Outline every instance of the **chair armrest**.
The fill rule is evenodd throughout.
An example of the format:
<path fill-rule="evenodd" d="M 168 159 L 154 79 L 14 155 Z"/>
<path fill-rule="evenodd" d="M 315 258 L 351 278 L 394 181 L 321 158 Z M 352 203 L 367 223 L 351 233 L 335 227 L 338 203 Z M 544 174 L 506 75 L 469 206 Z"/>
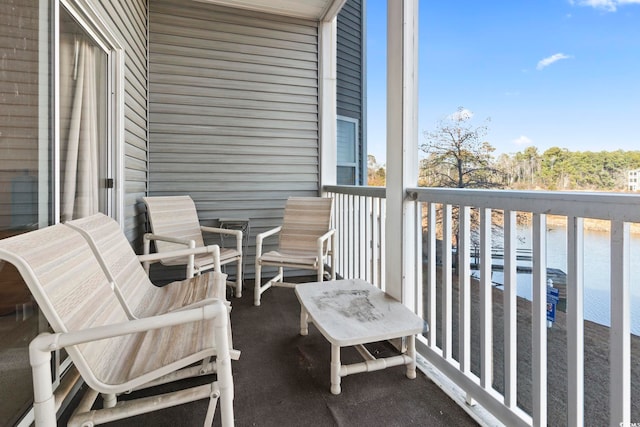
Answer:
<path fill-rule="evenodd" d="M 235 236 L 236 240 L 236 250 L 240 253 L 242 253 L 242 246 L 243 234 L 241 230 L 236 230 L 219 228 L 206 226 L 201 226 L 200 228 L 202 232 L 214 233 Z"/>
<path fill-rule="evenodd" d="M 34 386 L 34 401 L 38 403 L 37 418 L 39 413 L 45 420 L 50 417 L 51 425 L 55 425 L 55 410 L 51 378 L 51 352 L 63 348 L 99 340 L 148 331 L 156 329 L 205 320 L 212 320 L 215 330 L 215 347 L 218 366 L 226 365 L 230 362 L 231 354 L 228 334 L 229 316 L 228 309 L 221 300 L 212 300 L 210 304 L 197 308 L 113 324 L 62 333 L 42 333 L 32 340 L 29 346 L 29 359 L 32 370 Z M 117 392 L 119 384 L 106 384 L 89 372 L 85 380 L 89 383 L 99 384 L 104 388 Z M 144 374 L 134 379 L 127 381 L 126 386 L 131 389 L 155 379 Z M 231 375 L 228 369 L 226 376 Z"/>
<path fill-rule="evenodd" d="M 333 237 L 335 234 L 335 229 L 330 229 L 330 230 L 321 236 L 317 239 L 318 254 L 320 255 L 325 252 L 324 251 L 324 244 L 328 239 Z M 327 245 L 327 253 L 329 249 L 329 245 Z"/>
<path fill-rule="evenodd" d="M 159 235 L 151 233 L 144 233 L 144 239 L 146 243 L 152 240 L 158 240 L 178 244 L 182 244 L 188 247 L 195 247 L 195 241 L 191 240 L 176 238 L 168 236 Z"/>
<path fill-rule="evenodd" d="M 195 248 L 195 240 L 189 240 L 176 238 L 168 236 L 157 235 L 152 233 L 145 233 L 143 239 L 143 251 L 144 255 L 150 255 L 150 240 L 157 240 L 186 245 L 187 247 L 191 249 Z M 186 276 L 189 278 L 193 277 L 195 268 L 195 254 L 185 254 L 188 256 Z M 160 261 L 166 258 L 170 258 L 173 256 L 166 256 L 167 252 L 166 251 L 163 255 L 155 259 L 150 259 L 145 261 L 141 261 L 147 275 L 149 275 L 151 263 Z M 177 255 L 181 257 L 186 255 Z"/>
<path fill-rule="evenodd" d="M 36 350 L 49 352 L 70 346 L 141 332 L 193 322 L 211 319 L 215 319 L 215 326 L 227 328 L 228 320 L 228 310 L 223 301 L 218 299 L 210 299 L 207 304 L 196 308 L 179 311 L 107 325 L 60 333 L 45 333 L 38 335 L 29 345 Z"/>
<path fill-rule="evenodd" d="M 318 263 L 323 264 L 323 259 L 325 254 L 331 254 L 331 280 L 335 280 L 335 256 L 333 248 L 335 236 L 335 229 L 331 229 L 317 239 L 317 257 Z M 324 247 L 326 241 L 329 241 L 326 246 L 326 252 Z"/>
<path fill-rule="evenodd" d="M 138 259 L 141 263 L 146 262 L 152 262 L 157 261 L 161 259 L 168 258 L 175 258 L 187 256 L 192 256 L 206 253 L 210 253 L 219 256 L 220 249 L 218 245 L 210 245 L 201 247 L 176 250 L 175 251 L 150 253 L 150 254 L 137 255 Z"/>
<path fill-rule="evenodd" d="M 256 259 L 260 258 L 262 251 L 263 240 L 267 237 L 274 235 L 278 233 L 282 230 L 282 226 L 279 226 L 272 229 L 266 231 L 262 233 L 256 235 Z"/>

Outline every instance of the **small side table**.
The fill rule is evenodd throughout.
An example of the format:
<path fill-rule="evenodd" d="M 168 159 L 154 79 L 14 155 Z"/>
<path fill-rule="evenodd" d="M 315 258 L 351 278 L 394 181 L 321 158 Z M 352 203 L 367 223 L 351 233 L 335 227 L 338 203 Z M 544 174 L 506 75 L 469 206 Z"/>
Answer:
<path fill-rule="evenodd" d="M 322 334 L 331 344 L 331 392 L 339 395 L 341 391 L 341 377 L 357 373 L 380 370 L 392 366 L 406 365 L 406 376 L 411 379 L 416 378 L 415 334 L 422 333 L 428 329 L 425 322 L 401 303 L 367 282 L 357 279 L 298 284 L 294 290 L 301 304 L 300 335 L 308 335 L 308 321 L 311 320 Z M 407 352 L 399 355 L 377 359 L 364 348 L 363 344 L 403 337 L 407 337 Z M 342 366 L 340 359 L 340 348 L 355 345 L 366 361 Z"/>
<path fill-rule="evenodd" d="M 250 220 L 246 218 L 218 218 L 219 228 L 226 229 L 234 230 L 238 230 L 242 231 L 243 235 L 243 240 L 242 245 L 243 249 L 242 266 L 242 277 L 240 279 L 244 284 L 244 273 L 246 270 L 246 263 L 250 231 Z M 224 235 L 221 235 L 220 240 L 221 246 L 224 247 Z"/>

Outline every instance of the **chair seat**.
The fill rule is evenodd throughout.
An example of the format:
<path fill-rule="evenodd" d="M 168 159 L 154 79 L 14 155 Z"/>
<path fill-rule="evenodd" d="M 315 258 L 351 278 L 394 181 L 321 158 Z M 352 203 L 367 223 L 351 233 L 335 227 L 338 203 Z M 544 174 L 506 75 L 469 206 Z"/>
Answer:
<path fill-rule="evenodd" d="M 214 326 L 212 321 L 203 321 L 183 324 L 178 326 L 161 328 L 114 339 L 117 344 L 108 348 L 114 349 L 113 354 L 105 353 L 101 359 L 101 366 L 95 368 L 95 374 L 97 379 L 106 384 L 118 385 L 122 393 L 141 384 L 140 377 L 146 374 L 154 373 L 154 378 L 159 373 L 164 372 L 169 373 L 193 363 L 199 362 L 207 357 L 216 355 L 214 344 Z M 102 393 L 99 384 L 91 384 L 92 388 Z"/>
<path fill-rule="evenodd" d="M 213 274 L 209 273 L 196 276 L 190 279 L 171 283 L 161 287 L 157 287 L 149 288 L 142 298 L 135 315 L 139 317 L 146 317 L 155 315 L 159 313 L 167 313 L 179 309 L 184 309 L 194 304 L 204 300 L 214 298 L 226 301 L 225 289 L 221 281 L 215 282 Z"/>
<path fill-rule="evenodd" d="M 318 258 L 315 253 L 303 253 L 305 252 L 294 253 L 286 251 L 271 251 L 261 255 L 260 262 L 263 264 L 278 264 L 289 265 L 312 266 L 317 266 Z"/>

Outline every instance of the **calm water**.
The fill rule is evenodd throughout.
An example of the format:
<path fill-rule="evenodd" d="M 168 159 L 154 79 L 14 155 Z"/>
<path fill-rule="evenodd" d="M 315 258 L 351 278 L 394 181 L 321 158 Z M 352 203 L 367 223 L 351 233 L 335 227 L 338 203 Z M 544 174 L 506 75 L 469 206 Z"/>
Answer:
<path fill-rule="evenodd" d="M 584 240 L 584 318 L 603 325 L 610 326 L 610 232 L 585 231 Z M 640 335 L 640 236 L 632 234 L 630 259 L 631 307 L 631 329 L 633 334 Z M 565 227 L 553 227 L 549 226 L 547 234 L 547 267 L 560 269 L 567 273 L 567 236 Z M 532 279 L 531 274 L 518 274 L 518 295 L 531 300 L 532 296 Z M 520 228 L 518 234 L 518 248 L 531 249 L 531 228 Z M 496 283 L 503 283 L 503 272 L 494 272 L 492 280 Z"/>

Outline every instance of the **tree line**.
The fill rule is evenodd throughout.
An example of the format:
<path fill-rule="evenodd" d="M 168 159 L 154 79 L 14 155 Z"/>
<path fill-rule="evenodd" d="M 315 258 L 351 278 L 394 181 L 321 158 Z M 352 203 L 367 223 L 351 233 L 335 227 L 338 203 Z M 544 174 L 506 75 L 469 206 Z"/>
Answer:
<path fill-rule="evenodd" d="M 419 147 L 425 157 L 420 162 L 419 185 L 433 187 L 568 190 L 616 191 L 627 190 L 627 171 L 640 169 L 640 151 L 570 151 L 566 148 L 552 147 L 540 153 L 537 147 L 529 146 L 519 153 L 495 155 L 495 148 L 485 140 L 488 120 L 482 126 L 473 126 L 470 121 L 471 116 L 461 107 L 457 113 L 440 122 L 434 131 L 425 132 L 425 142 Z M 369 162 L 369 185 L 385 185 L 385 170 L 370 155 Z"/>
<path fill-rule="evenodd" d="M 627 171 L 640 169 L 640 151 L 626 151 L 622 150 L 593 152 L 589 151 L 570 151 L 565 148 L 553 147 L 546 150 L 540 155 L 536 147 L 527 147 L 524 151 L 509 155 L 501 155 L 495 161 L 504 174 L 504 187 L 517 189 L 526 188 L 539 188 L 551 190 L 626 190 L 628 181 Z"/>

